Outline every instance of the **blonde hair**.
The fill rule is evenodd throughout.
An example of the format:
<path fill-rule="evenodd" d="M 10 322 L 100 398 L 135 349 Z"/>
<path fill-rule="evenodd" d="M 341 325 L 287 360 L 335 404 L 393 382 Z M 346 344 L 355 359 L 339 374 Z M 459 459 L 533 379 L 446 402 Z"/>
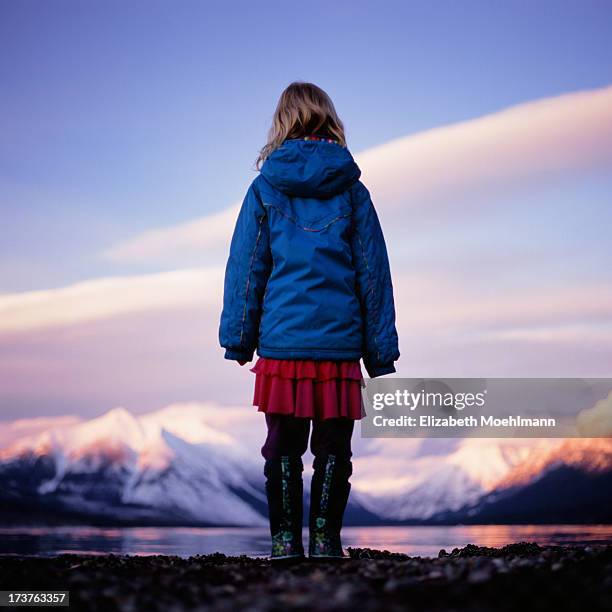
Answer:
<path fill-rule="evenodd" d="M 344 127 L 342 122 L 338 116 L 332 101 L 326 92 L 312 83 L 296 81 L 290 84 L 282 93 L 273 116 L 272 126 L 269 131 L 267 142 L 261 150 L 255 164 L 258 170 L 265 159 L 287 139 L 322 134 L 337 141 L 341 146 L 346 146 Z"/>

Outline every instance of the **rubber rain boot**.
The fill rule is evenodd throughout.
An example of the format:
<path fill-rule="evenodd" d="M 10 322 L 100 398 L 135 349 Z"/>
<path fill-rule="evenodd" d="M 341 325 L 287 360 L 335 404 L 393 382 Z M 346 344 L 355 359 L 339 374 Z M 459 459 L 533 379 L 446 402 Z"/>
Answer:
<path fill-rule="evenodd" d="M 302 540 L 303 501 L 303 483 L 302 479 L 303 465 L 302 459 L 285 456 L 279 458 L 265 461 L 264 473 L 266 477 L 266 491 L 268 503 L 270 530 L 272 540 L 271 561 L 276 562 L 298 561 L 304 558 L 304 550 Z"/>
<path fill-rule="evenodd" d="M 322 457 L 316 457 L 313 465 L 314 471 L 312 479 L 309 524 L 309 558 L 314 559 L 343 559 L 348 558 L 342 549 L 341 540 L 341 531 L 344 513 L 348 500 L 351 486 L 349 480 L 352 473 L 352 464 L 350 460 L 340 460 L 334 455 L 329 455 Z"/>

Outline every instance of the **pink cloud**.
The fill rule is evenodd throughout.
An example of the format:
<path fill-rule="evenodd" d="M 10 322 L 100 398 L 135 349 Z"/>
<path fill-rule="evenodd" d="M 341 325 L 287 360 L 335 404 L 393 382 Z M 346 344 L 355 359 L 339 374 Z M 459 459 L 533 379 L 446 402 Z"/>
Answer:
<path fill-rule="evenodd" d="M 608 168 L 612 163 L 612 87 L 570 93 L 519 104 L 479 118 L 439 127 L 393 140 L 355 155 L 362 170 L 362 178 L 370 189 L 378 209 L 385 215 L 394 212 L 393 224 L 401 226 L 412 220 L 411 214 L 433 214 L 440 209 L 453 209 L 460 202 L 487 194 L 487 204 L 495 204 L 495 196 L 516 188 L 524 188 L 533 182 L 548 182 L 556 176 L 565 176 L 599 168 Z M 225 210 L 174 226 L 153 229 L 105 250 L 101 257 L 119 263 L 130 263 L 147 261 L 191 264 L 204 261 L 229 241 L 239 206 L 234 204 Z"/>

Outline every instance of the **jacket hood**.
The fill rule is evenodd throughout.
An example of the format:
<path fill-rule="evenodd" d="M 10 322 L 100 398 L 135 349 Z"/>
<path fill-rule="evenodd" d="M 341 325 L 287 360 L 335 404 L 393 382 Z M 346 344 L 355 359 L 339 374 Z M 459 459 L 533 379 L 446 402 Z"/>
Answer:
<path fill-rule="evenodd" d="M 261 173 L 267 181 L 279 190 L 289 196 L 316 198 L 328 198 L 345 191 L 360 178 L 361 172 L 347 148 L 333 142 L 299 139 L 288 139 L 278 148 L 271 153 L 262 166 Z"/>

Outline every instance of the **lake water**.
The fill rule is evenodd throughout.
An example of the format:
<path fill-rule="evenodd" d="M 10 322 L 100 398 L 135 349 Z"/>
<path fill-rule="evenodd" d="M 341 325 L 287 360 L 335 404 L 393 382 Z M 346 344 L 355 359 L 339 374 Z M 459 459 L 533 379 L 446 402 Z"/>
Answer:
<path fill-rule="evenodd" d="M 47 556 L 69 553 L 103 554 L 107 553 L 145 555 L 162 554 L 186 557 L 197 554 L 206 554 L 219 551 L 229 555 L 265 556 L 269 554 L 269 534 L 266 528 L 190 528 L 160 527 L 103 528 L 71 525 L 63 527 L 0 527 L 0 554 L 42 555 Z M 420 527 L 344 527 L 343 532 L 344 547 L 365 547 L 406 553 L 415 556 L 437 556 L 440 549 L 450 550 L 470 543 L 482 546 L 497 547 L 510 543 L 525 541 L 535 542 L 543 545 L 554 544 L 612 543 L 612 525 L 511 525 L 486 525 L 480 526 Z M 307 532 L 305 528 L 303 541 L 307 542 Z"/>

